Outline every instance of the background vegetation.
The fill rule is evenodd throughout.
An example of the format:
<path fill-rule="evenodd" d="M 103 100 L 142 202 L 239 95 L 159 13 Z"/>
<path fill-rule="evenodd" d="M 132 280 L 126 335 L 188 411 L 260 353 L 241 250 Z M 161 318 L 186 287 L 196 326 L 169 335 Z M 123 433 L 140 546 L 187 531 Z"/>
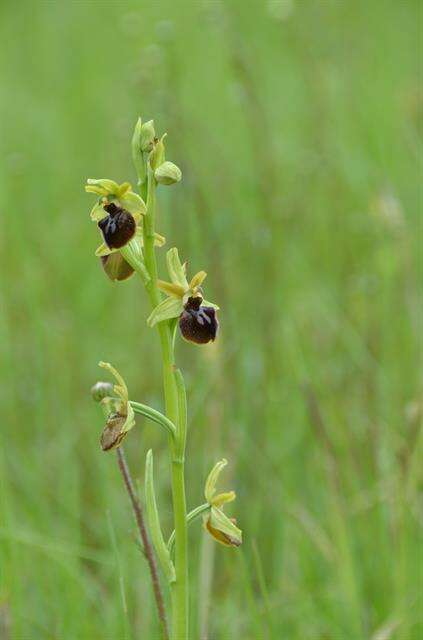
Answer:
<path fill-rule="evenodd" d="M 228 639 L 411 640 L 421 637 L 421 516 L 417 505 L 421 401 L 419 289 L 421 285 L 421 146 L 423 111 L 419 41 L 422 15 L 417 1 L 296 0 L 209 2 L 4 2 L 0 9 L 1 128 L 0 339 L 1 376 L 0 523 L 0 636 L 10 640 L 32 639 L 157 638 L 157 631 L 146 565 L 136 545 L 132 517 L 113 456 L 99 451 L 102 416 L 88 395 L 91 384 L 102 376 L 96 362 L 109 359 L 125 374 L 134 398 L 162 407 L 157 337 L 145 324 L 148 305 L 137 279 L 113 287 L 92 255 L 99 235 L 87 216 L 93 200 L 82 191 L 86 176 L 134 180 L 128 145 L 137 116 L 154 117 L 158 131 L 168 131 L 169 157 L 183 168 L 183 183 L 160 193 L 160 229 L 189 259 L 192 270 L 208 270 L 207 296 L 221 304 L 221 336 L 215 345 L 201 349 L 181 342 L 177 354 L 187 379 L 190 401 L 188 485 L 190 507 L 202 500 L 203 480 L 217 458 L 228 456 L 227 486 L 237 488 L 236 514 L 246 536 L 242 550 L 233 551 L 205 543 L 200 525 L 191 528 L 192 638 Z M 164 451 L 157 469 L 161 505 L 170 520 L 169 482 L 162 435 L 141 419 L 126 447 L 134 473 L 142 480 L 146 447 Z M 213 597 L 207 610 L 208 585 Z"/>

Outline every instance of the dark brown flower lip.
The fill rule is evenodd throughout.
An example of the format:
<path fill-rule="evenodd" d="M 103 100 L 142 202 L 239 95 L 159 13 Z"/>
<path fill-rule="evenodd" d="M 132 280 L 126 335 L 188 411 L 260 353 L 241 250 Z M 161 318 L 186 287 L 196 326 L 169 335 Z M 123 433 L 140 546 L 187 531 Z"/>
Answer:
<path fill-rule="evenodd" d="M 136 223 L 131 213 L 113 203 L 106 203 L 102 208 L 109 214 L 97 223 L 102 233 L 105 242 L 110 249 L 117 249 L 126 245 L 136 233 Z"/>
<path fill-rule="evenodd" d="M 182 336 L 187 340 L 199 344 L 205 344 L 215 340 L 219 325 L 214 307 L 202 306 L 202 298 L 199 296 L 189 298 L 179 319 L 179 325 Z"/>
<path fill-rule="evenodd" d="M 184 309 L 187 311 L 198 311 L 202 305 L 203 299 L 201 296 L 193 296 L 189 297 L 185 305 L 184 304 Z"/>

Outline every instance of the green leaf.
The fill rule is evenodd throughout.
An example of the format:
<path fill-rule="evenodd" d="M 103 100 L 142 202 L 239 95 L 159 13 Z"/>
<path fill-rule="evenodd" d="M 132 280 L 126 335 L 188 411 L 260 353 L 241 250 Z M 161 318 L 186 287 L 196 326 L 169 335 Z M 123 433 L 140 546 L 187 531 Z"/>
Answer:
<path fill-rule="evenodd" d="M 151 448 L 147 453 L 146 459 L 145 482 L 146 507 L 151 537 L 162 568 L 169 583 L 175 582 L 176 578 L 174 566 L 171 560 L 169 551 L 164 540 L 160 524 L 155 496 L 153 472 L 153 454 Z"/>
<path fill-rule="evenodd" d="M 172 298 L 166 298 L 154 309 L 147 320 L 147 324 L 152 327 L 159 322 L 170 319 L 179 317 L 183 310 L 183 304 L 180 299 Z"/>

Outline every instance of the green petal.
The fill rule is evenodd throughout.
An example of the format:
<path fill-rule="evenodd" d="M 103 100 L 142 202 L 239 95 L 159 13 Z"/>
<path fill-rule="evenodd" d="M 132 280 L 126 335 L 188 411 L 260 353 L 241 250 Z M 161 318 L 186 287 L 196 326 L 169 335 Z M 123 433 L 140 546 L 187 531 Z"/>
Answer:
<path fill-rule="evenodd" d="M 123 378 L 115 368 L 109 363 L 103 361 L 99 361 L 99 366 L 109 371 L 115 378 L 118 384 L 114 384 L 114 391 L 123 401 L 129 405 L 128 400 L 128 392 L 126 384 Z M 133 417 L 133 412 L 131 407 L 132 415 Z"/>
<path fill-rule="evenodd" d="M 183 311 L 183 304 L 181 299 L 171 298 L 169 297 L 162 301 L 152 312 L 147 321 L 148 325 L 152 327 L 159 322 L 170 319 L 179 317 Z"/>
<path fill-rule="evenodd" d="M 184 295 L 184 289 L 178 284 L 166 282 L 167 281 L 157 280 L 157 285 L 159 289 L 163 291 L 169 296 L 177 298 L 182 299 Z"/>
<path fill-rule="evenodd" d="M 90 217 L 92 221 L 98 222 L 104 218 L 108 215 L 106 211 L 104 210 L 103 205 L 102 203 L 98 202 L 96 202 L 90 213 Z"/>
<path fill-rule="evenodd" d="M 212 505 L 218 508 L 220 508 L 226 503 L 231 502 L 236 499 L 236 495 L 234 491 L 230 491 L 228 492 L 224 492 L 217 495 L 212 499 Z"/>
<path fill-rule="evenodd" d="M 201 271 L 197 273 L 196 273 L 191 280 L 189 287 L 192 290 L 196 289 L 197 287 L 201 286 L 201 285 L 207 276 L 207 274 L 205 271 Z"/>
<path fill-rule="evenodd" d="M 118 198 L 123 198 L 127 192 L 132 191 L 132 186 L 129 182 L 125 182 L 120 185 L 118 185 L 118 187 L 115 193 Z"/>

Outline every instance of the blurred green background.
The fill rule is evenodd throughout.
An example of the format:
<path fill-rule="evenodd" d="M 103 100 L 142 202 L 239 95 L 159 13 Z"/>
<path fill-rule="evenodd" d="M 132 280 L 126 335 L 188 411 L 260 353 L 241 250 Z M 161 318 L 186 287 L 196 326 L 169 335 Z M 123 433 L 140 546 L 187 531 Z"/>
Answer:
<path fill-rule="evenodd" d="M 190 263 L 190 271 L 208 270 L 206 296 L 220 304 L 221 333 L 217 344 L 200 349 L 180 341 L 176 355 L 186 377 L 189 395 L 188 500 L 190 508 L 202 501 L 203 481 L 213 463 L 224 455 L 230 462 L 222 485 L 239 494 L 233 508 L 246 540 L 237 552 L 210 544 L 197 524 L 190 529 L 193 639 L 410 640 L 421 638 L 422 516 L 418 504 L 422 374 L 420 369 L 421 237 L 423 98 L 421 66 L 421 3 L 412 0 L 371 2 L 338 0 L 247 2 L 9 2 L 1 3 L 0 277 L 1 439 L 0 462 L 0 637 L 6 639 L 156 639 L 157 629 L 146 564 L 136 546 L 134 525 L 114 457 L 98 449 L 103 417 L 88 395 L 91 384 L 103 376 L 96 363 L 101 359 L 112 361 L 125 375 L 133 398 L 163 408 L 157 334 L 145 326 L 148 304 L 137 278 L 115 285 L 106 279 L 93 253 L 100 237 L 88 214 L 94 200 L 82 190 L 87 176 L 135 181 L 129 144 L 136 117 L 154 118 L 157 132 L 168 131 L 168 157 L 183 168 L 183 183 L 159 192 L 159 229 Z M 146 449 L 153 446 L 163 526 L 171 530 L 171 506 L 165 441 L 153 426 L 142 420 L 125 445 L 133 472 L 142 482 Z"/>

